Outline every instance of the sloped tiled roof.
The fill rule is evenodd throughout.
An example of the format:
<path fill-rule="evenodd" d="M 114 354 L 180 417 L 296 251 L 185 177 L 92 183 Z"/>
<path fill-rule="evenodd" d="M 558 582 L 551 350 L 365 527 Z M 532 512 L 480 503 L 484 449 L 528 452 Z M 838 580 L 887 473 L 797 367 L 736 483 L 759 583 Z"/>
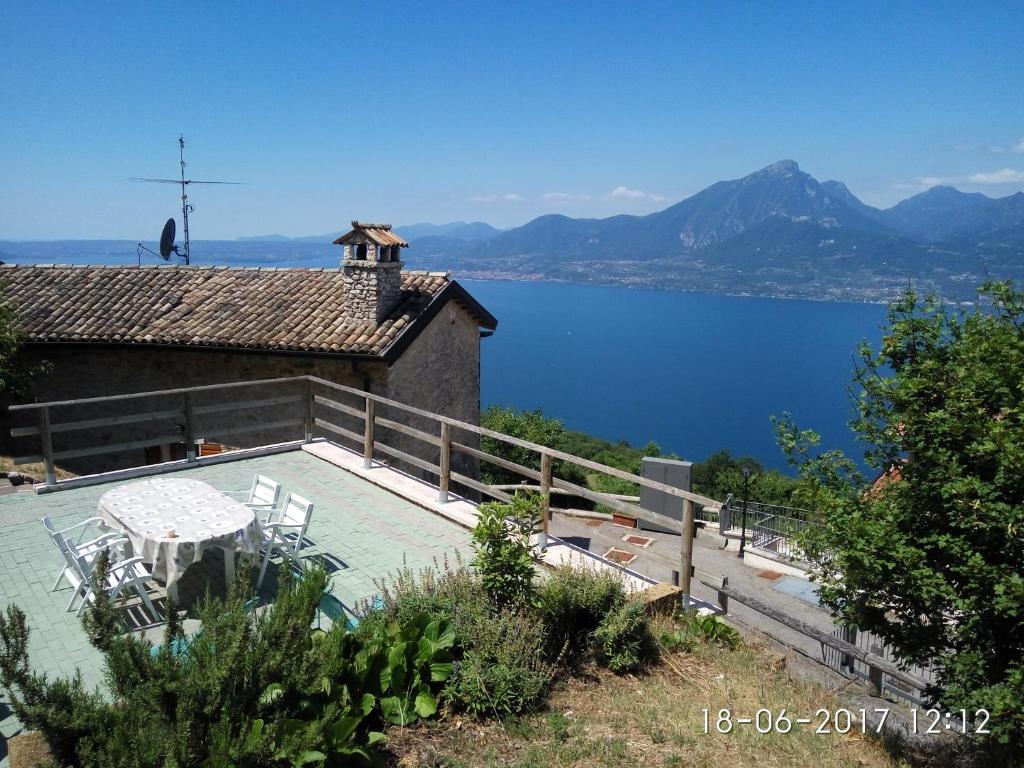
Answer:
<path fill-rule="evenodd" d="M 46 265 L 42 266 L 7 265 L 0 267 L 0 284 L 6 285 L 5 294 L 19 303 L 20 325 L 26 342 L 144 344 L 339 353 L 380 356 L 421 317 L 427 323 L 430 304 L 455 297 L 488 328 L 497 322 L 444 273 L 403 272 L 402 299 L 390 316 L 378 325 L 352 319 L 346 309 L 341 269 L 278 269 L 177 266 L 131 267 Z"/>
<path fill-rule="evenodd" d="M 352 221 L 352 230 L 333 241 L 334 245 L 344 245 L 361 242 L 368 240 L 380 246 L 395 246 L 408 247 L 409 243 L 392 231 L 390 224 L 379 224 L 364 222 Z"/>

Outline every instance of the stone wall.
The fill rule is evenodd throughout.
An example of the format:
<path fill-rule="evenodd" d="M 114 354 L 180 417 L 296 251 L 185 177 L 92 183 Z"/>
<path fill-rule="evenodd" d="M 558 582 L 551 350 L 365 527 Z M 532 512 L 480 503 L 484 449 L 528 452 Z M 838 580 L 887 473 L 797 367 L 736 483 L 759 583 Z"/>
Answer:
<path fill-rule="evenodd" d="M 401 270 L 403 263 L 399 261 L 389 262 L 380 262 L 365 260 L 344 259 L 343 264 L 343 272 L 345 280 L 346 304 L 353 318 L 370 323 L 379 324 L 401 300 Z"/>
<path fill-rule="evenodd" d="M 431 403 L 419 407 L 476 425 L 480 424 L 480 336 L 478 322 L 456 302 L 449 302 L 389 369 L 386 394 L 389 398 L 410 404 Z M 479 476 L 479 462 L 465 455 L 453 454 L 452 469 L 475 478 Z M 438 435 L 439 427 L 436 422 L 406 414 L 405 419 L 419 429 Z M 480 445 L 477 434 L 453 429 L 452 440 L 474 447 Z M 408 453 L 415 444 L 424 445 L 422 441 L 399 435 Z M 431 462 L 438 463 L 439 451 L 433 448 Z M 417 471 L 419 476 L 432 477 L 422 472 Z"/>

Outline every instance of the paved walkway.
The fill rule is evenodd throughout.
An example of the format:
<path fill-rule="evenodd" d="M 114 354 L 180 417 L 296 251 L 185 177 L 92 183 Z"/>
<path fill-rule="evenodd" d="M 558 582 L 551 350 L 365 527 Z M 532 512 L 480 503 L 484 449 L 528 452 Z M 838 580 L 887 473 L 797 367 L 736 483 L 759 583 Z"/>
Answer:
<path fill-rule="evenodd" d="M 803 588 L 795 577 L 786 575 L 793 569 L 759 558 L 742 560 L 737 557 L 738 542 L 730 540 L 727 548 L 722 549 L 723 538 L 700 531 L 694 542 L 693 559 L 696 576 L 691 585 L 692 596 L 708 603 L 717 603 L 716 591 L 700 584 L 700 578 L 718 584 L 726 575 L 732 588 L 770 604 L 781 611 L 830 633 L 833 628 L 832 616 L 812 602 L 808 581 Z M 551 528 L 553 534 L 602 556 L 612 547 L 637 556 L 626 567 L 655 580 L 672 583 L 673 571 L 678 571 L 680 562 L 680 539 L 678 535 L 623 528 L 604 521 L 570 516 L 556 513 Z M 751 627 L 775 636 L 812 657 L 821 658 L 820 644 L 802 634 L 791 630 L 734 600 L 729 605 L 730 616 Z M 625 541 L 630 534 L 652 540 L 644 547 Z"/>
<path fill-rule="evenodd" d="M 374 582 L 405 566 L 418 569 L 457 552 L 469 557 L 469 532 L 462 527 L 303 450 L 183 470 L 174 475 L 204 480 L 222 491 L 244 499 L 255 473 L 263 473 L 282 483 L 284 492 L 295 491 L 316 504 L 303 555 L 323 555 L 333 571 L 331 581 L 334 596 L 349 610 L 379 592 Z M 64 561 L 38 520 L 47 514 L 59 529 L 95 515 L 99 497 L 109 489 L 129 481 L 110 483 L 46 494 L 20 493 L 0 497 L 0 611 L 13 602 L 26 612 L 31 629 L 30 659 L 52 675 L 69 675 L 79 668 L 88 687 L 100 683 L 103 675 L 102 656 L 88 644 L 77 617 L 63 610 L 70 595 L 67 588 L 55 593 L 49 591 Z M 207 577 L 213 592 L 224 592 L 222 564 L 211 562 L 187 574 L 181 585 L 183 607 L 205 591 Z M 6 741 L 19 727 L 0 699 L 0 768 L 6 768 Z"/>

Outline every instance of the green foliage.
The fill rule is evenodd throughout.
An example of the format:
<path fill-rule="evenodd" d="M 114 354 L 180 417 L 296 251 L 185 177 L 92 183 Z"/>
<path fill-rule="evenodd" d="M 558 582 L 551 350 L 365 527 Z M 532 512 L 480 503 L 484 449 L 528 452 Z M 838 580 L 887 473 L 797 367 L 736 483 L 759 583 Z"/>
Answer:
<path fill-rule="evenodd" d="M 650 661 L 657 658 L 657 645 L 651 631 L 643 605 L 634 601 L 627 601 L 606 615 L 594 633 L 596 658 L 599 663 L 616 673 L 628 673 L 637 671 Z"/>
<path fill-rule="evenodd" d="M 593 640 L 593 634 L 608 614 L 622 606 L 627 599 L 621 579 L 614 572 L 585 568 L 567 568 L 561 568 L 550 574 L 539 589 L 538 603 L 543 614 L 548 636 L 548 652 L 550 656 L 562 654 L 567 662 L 574 664 L 585 661 Z"/>
<path fill-rule="evenodd" d="M 482 415 L 482 426 L 635 474 L 639 474 L 642 458 L 663 456 L 660 446 L 652 442 L 637 448 L 625 441 L 611 442 L 580 432 L 568 430 L 560 420 L 545 416 L 541 410 L 519 411 L 501 406 L 491 406 Z M 713 454 L 704 461 L 693 463 L 693 490 L 713 498 L 723 500 L 731 493 L 741 499 L 743 487 L 742 468 L 749 468 L 752 473 L 749 481 L 750 499 L 764 503 L 787 505 L 799 505 L 794 497 L 799 487 L 797 480 L 776 470 L 765 470 L 758 460 L 751 457 L 735 457 L 723 450 Z M 599 492 L 620 495 L 638 495 L 639 487 L 634 483 L 597 472 L 589 472 L 570 464 L 555 462 L 553 470 L 556 476 Z M 482 450 L 533 469 L 540 469 L 540 459 L 534 452 L 486 437 L 482 441 Z M 494 484 L 519 483 L 523 476 L 484 462 L 481 469 L 484 481 Z M 678 455 L 670 454 L 666 458 L 678 459 Z"/>
<path fill-rule="evenodd" d="M 696 611 L 686 611 L 675 615 L 676 628 L 662 633 L 657 640 L 666 651 L 676 651 L 693 652 L 702 644 L 716 645 L 732 650 L 738 648 L 741 642 L 740 633 L 713 614 L 703 615 Z"/>
<path fill-rule="evenodd" d="M 750 500 L 767 504 L 796 505 L 794 495 L 798 489 L 798 481 L 775 470 L 767 470 L 753 457 L 734 457 L 728 451 L 722 450 L 713 454 L 704 461 L 695 463 L 692 471 L 693 491 L 723 501 L 730 493 L 737 499 L 743 499 L 744 486 L 743 469 L 749 469 L 751 474 L 747 482 Z"/>
<path fill-rule="evenodd" d="M 560 420 L 546 417 L 540 409 L 518 412 L 510 407 L 492 405 L 481 414 L 481 426 L 514 437 L 556 449 L 564 442 L 567 431 Z M 481 450 L 535 470 L 540 470 L 540 456 L 533 451 L 485 436 L 481 438 Z M 522 475 L 483 461 L 481 468 L 482 480 L 489 484 L 502 484 L 519 483 L 524 479 Z M 556 461 L 553 465 L 553 472 L 560 478 L 574 482 L 584 482 L 585 476 L 577 467 Z"/>
<path fill-rule="evenodd" d="M 19 315 L 17 306 L 6 294 L 6 285 L 0 282 L 0 395 L 6 395 L 18 399 L 29 397 L 32 379 L 49 370 L 49 363 L 44 363 L 33 367 L 26 366 L 19 356 L 22 343 L 22 336 L 17 327 Z"/>
<path fill-rule="evenodd" d="M 837 451 L 816 454 L 817 436 L 782 418 L 778 426 L 779 442 L 800 471 L 804 487 L 824 514 L 823 526 L 803 545 L 816 568 L 821 600 L 849 622 L 879 635 L 907 662 L 936 664 L 940 678 L 935 695 L 945 709 L 990 710 L 993 737 L 1019 758 L 1024 748 L 1024 503 L 1024 295 L 1007 283 L 988 283 L 981 293 L 992 305 L 970 311 L 949 311 L 934 297 L 922 299 L 912 291 L 889 307 L 888 327 L 878 352 L 862 344 L 855 380 L 858 415 L 851 425 L 865 446 L 867 461 L 881 472 L 896 471 L 869 491 L 852 461 Z"/>
<path fill-rule="evenodd" d="M 436 618 L 445 618 L 453 624 L 459 637 L 468 637 L 470 628 L 479 616 L 486 615 L 491 611 L 490 600 L 479 576 L 464 565 L 460 556 L 453 565 L 446 560 L 418 571 L 404 567 L 389 577 L 376 583 L 380 598 L 372 604 L 367 603 L 362 606 L 363 619 L 360 624 L 360 632 L 365 631 L 379 622 L 407 623 L 422 612 Z"/>
<path fill-rule="evenodd" d="M 545 657 L 545 629 L 542 617 L 528 604 L 502 609 L 496 607 L 484 586 L 481 576 L 458 562 L 454 568 L 445 563 L 417 572 L 404 568 L 379 586 L 382 598 L 376 607 L 368 607 L 357 632 L 372 631 L 374 627 L 422 611 L 451 621 L 457 639 L 455 672 L 445 686 L 442 697 L 452 708 L 480 716 L 513 714 L 533 708 L 541 703 L 558 668 Z"/>
<path fill-rule="evenodd" d="M 357 637 L 338 624 L 328 633 L 309 631 L 328 579 L 325 571 L 313 568 L 294 584 L 286 571 L 274 606 L 258 614 L 246 612 L 248 593 L 241 581 L 235 584 L 226 603 L 209 599 L 201 608 L 202 630 L 186 640 L 175 613 L 169 613 L 163 646 L 156 650 L 136 637 L 111 631 L 116 613 L 107 601 L 97 599 L 84 620 L 92 641 L 106 654 L 108 695 L 85 692 L 79 677 L 51 681 L 29 670 L 25 615 L 12 606 L 0 620 L 0 680 L 18 717 L 27 727 L 42 730 L 59 765 L 105 768 L 163 768 L 167 766 L 213 766 L 368 765 L 380 762 L 374 748 L 383 738 L 383 722 L 405 724 L 436 714 L 438 693 L 451 673 L 456 632 L 448 621 L 419 614 L 406 623 L 381 623 Z"/>
<path fill-rule="evenodd" d="M 472 535 L 475 554 L 472 564 L 481 575 L 483 586 L 497 608 L 524 604 L 532 599 L 535 575 L 530 543 L 530 537 L 538 525 L 541 509 L 539 495 L 517 492 L 509 504 L 493 503 L 481 505 L 479 519 Z"/>
<path fill-rule="evenodd" d="M 503 609 L 493 614 L 480 614 L 466 626 L 465 653 L 444 692 L 453 706 L 476 716 L 504 716 L 530 711 L 542 703 L 557 672 L 556 664 L 547 660 L 545 653 L 545 630 L 542 617 L 529 606 Z"/>

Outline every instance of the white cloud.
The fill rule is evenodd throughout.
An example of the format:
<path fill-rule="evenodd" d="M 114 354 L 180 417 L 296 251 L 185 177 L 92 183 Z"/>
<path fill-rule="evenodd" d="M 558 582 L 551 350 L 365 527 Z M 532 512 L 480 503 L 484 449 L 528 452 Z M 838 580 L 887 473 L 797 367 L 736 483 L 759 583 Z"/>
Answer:
<path fill-rule="evenodd" d="M 607 197 L 616 199 L 631 200 L 642 200 L 661 201 L 666 200 L 664 196 L 642 190 L 629 188 L 623 185 L 619 185 L 608 193 Z"/>
<path fill-rule="evenodd" d="M 996 154 L 1002 154 L 1007 150 L 1003 147 L 994 145 L 987 148 L 989 153 Z"/>
<path fill-rule="evenodd" d="M 551 202 L 586 201 L 591 199 L 591 195 L 584 193 L 574 194 L 562 192 L 548 192 L 543 195 L 543 200 Z"/>
<path fill-rule="evenodd" d="M 523 197 L 516 193 L 506 193 L 504 194 L 497 194 L 475 195 L 468 198 L 468 202 L 479 203 L 493 203 L 498 201 L 513 202 L 523 201 Z"/>
<path fill-rule="evenodd" d="M 988 173 L 976 173 L 967 177 L 966 181 L 973 184 L 988 185 L 1015 184 L 1024 183 L 1024 171 L 1005 168 L 1000 170 Z"/>
<path fill-rule="evenodd" d="M 1022 137 L 1016 144 L 1011 147 L 1011 152 L 1018 154 L 1024 154 L 1024 137 Z"/>

